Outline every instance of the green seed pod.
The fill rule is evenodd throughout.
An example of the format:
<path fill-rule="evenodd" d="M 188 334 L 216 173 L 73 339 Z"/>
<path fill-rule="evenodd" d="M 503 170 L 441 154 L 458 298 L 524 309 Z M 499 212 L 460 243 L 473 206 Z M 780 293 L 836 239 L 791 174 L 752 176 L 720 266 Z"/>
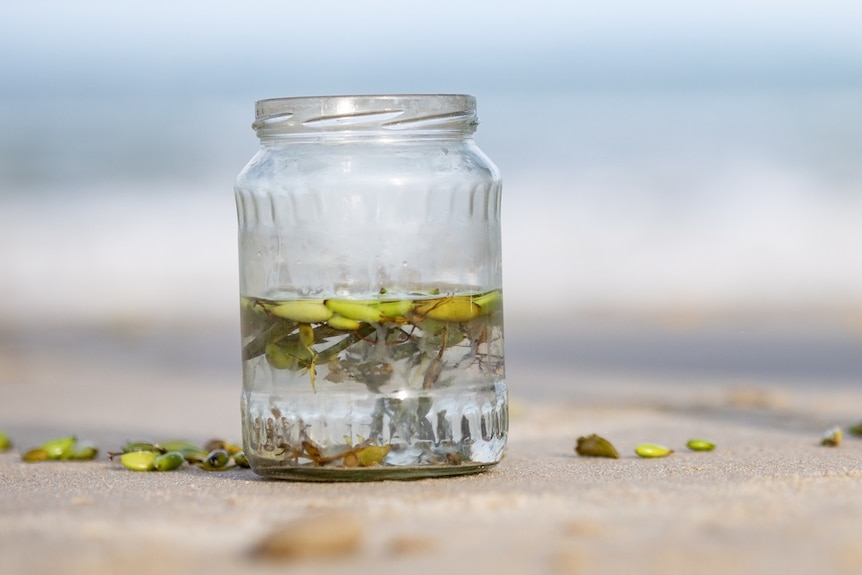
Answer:
<path fill-rule="evenodd" d="M 424 317 L 436 320 L 450 322 L 464 322 L 473 319 L 479 315 L 482 309 L 479 306 L 468 299 L 461 297 L 456 297 L 433 300 L 423 303 L 415 308 L 416 313 Z"/>
<path fill-rule="evenodd" d="M 607 440 L 595 434 L 578 438 L 575 450 L 578 455 L 592 457 L 619 458 L 619 454 L 613 445 Z"/>
<path fill-rule="evenodd" d="M 635 452 L 637 455 L 643 458 L 656 458 L 665 457 L 673 453 L 673 450 L 664 446 L 653 444 L 641 444 L 636 447 Z"/>
<path fill-rule="evenodd" d="M 198 445 L 188 440 L 179 440 L 175 439 L 161 442 L 158 443 L 157 447 L 164 452 L 177 451 L 182 452 L 191 450 L 196 451 L 200 451 L 201 449 Z"/>
<path fill-rule="evenodd" d="M 156 459 L 160 455 L 158 452 L 148 451 L 135 451 L 122 454 L 120 458 L 121 464 L 127 468 L 134 471 L 149 471 L 153 470 L 155 466 L 154 463 Z"/>
<path fill-rule="evenodd" d="M 123 453 L 139 452 L 143 451 L 160 452 L 163 448 L 155 444 L 147 442 L 127 442 L 122 448 Z"/>
<path fill-rule="evenodd" d="M 238 466 L 244 468 L 249 468 L 250 466 L 249 462 L 244 452 L 245 451 L 239 451 L 233 455 L 234 463 Z"/>
<path fill-rule="evenodd" d="M 283 302 L 271 309 L 270 313 L 278 317 L 302 323 L 318 323 L 326 321 L 333 316 L 333 311 L 326 306 L 322 300 L 298 300 Z"/>
<path fill-rule="evenodd" d="M 39 447 L 49 453 L 49 459 L 68 459 L 73 452 L 77 439 L 73 436 L 52 440 L 44 443 Z"/>
<path fill-rule="evenodd" d="M 34 448 L 22 454 L 22 461 L 27 462 L 37 462 L 44 461 L 52 459 L 50 453 L 44 449 L 40 448 Z"/>
<path fill-rule="evenodd" d="M 383 446 L 368 446 L 360 449 L 355 452 L 358 465 L 362 467 L 367 467 L 380 464 L 387 455 L 391 449 L 391 445 L 388 444 Z"/>
<path fill-rule="evenodd" d="M 170 451 L 160 455 L 153 460 L 153 468 L 157 471 L 171 471 L 177 469 L 185 462 L 185 458 L 183 454 L 177 451 Z"/>
<path fill-rule="evenodd" d="M 716 446 L 712 443 L 704 439 L 692 439 L 687 442 L 687 446 L 690 450 L 695 451 L 710 451 L 714 450 Z"/>
<path fill-rule="evenodd" d="M 208 454 L 209 453 L 198 448 L 194 449 L 189 449 L 179 450 L 179 451 L 189 463 L 199 463 L 205 460 Z"/>
<path fill-rule="evenodd" d="M 7 433 L 0 431 L 0 453 L 8 450 L 12 448 L 12 443 Z"/>
<path fill-rule="evenodd" d="M 76 445 L 67 459 L 79 461 L 85 461 L 95 459 L 98 454 L 98 450 L 96 446 L 90 442 L 83 442 Z"/>
<path fill-rule="evenodd" d="M 353 331 L 357 330 L 362 326 L 361 322 L 335 314 L 326 323 L 332 328 L 343 331 Z"/>
<path fill-rule="evenodd" d="M 265 353 L 268 364 L 275 369 L 281 369 L 295 371 L 308 366 L 309 362 L 313 359 L 313 355 L 311 351 L 299 341 L 291 341 L 287 342 L 271 343 L 266 345 L 265 349 Z"/>
<path fill-rule="evenodd" d="M 481 315 L 486 315 L 498 310 L 502 307 L 502 295 L 499 290 L 495 290 L 476 297 L 472 301 L 481 308 Z"/>
<path fill-rule="evenodd" d="M 336 314 L 359 322 L 376 323 L 380 322 L 383 316 L 382 311 L 377 307 L 370 305 L 370 302 L 359 302 L 347 300 L 332 299 L 328 299 L 324 302 L 326 306 Z"/>
<path fill-rule="evenodd" d="M 414 307 L 414 303 L 409 300 L 400 300 L 396 301 L 390 301 L 377 303 L 373 305 L 381 312 L 383 320 L 393 320 L 404 317 L 412 311 Z"/>
<path fill-rule="evenodd" d="M 226 466 L 230 460 L 230 456 L 226 450 L 222 449 L 216 449 L 211 451 L 204 460 L 205 465 L 212 468 L 220 468 Z"/>
<path fill-rule="evenodd" d="M 299 342 L 306 348 L 310 348 L 315 342 L 315 337 L 314 330 L 310 324 L 302 323 L 298 325 L 299 338 Z"/>

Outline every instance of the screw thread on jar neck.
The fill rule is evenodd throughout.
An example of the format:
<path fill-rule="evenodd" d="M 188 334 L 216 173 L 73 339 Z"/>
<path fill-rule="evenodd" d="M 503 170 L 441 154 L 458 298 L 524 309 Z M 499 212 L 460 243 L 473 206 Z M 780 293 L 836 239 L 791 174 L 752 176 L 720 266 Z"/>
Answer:
<path fill-rule="evenodd" d="M 256 103 L 255 121 L 252 126 L 260 139 L 300 136 L 320 137 L 330 135 L 345 136 L 349 134 L 393 137 L 400 134 L 412 136 L 463 137 L 474 132 L 478 124 L 475 97 L 467 95 L 445 94 L 418 94 L 414 95 L 369 95 L 284 98 L 261 100 Z"/>

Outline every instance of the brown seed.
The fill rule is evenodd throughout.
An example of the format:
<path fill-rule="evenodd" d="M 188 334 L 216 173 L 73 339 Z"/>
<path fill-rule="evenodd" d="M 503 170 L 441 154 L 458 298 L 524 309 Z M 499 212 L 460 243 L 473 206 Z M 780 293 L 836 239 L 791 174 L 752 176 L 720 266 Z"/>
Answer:
<path fill-rule="evenodd" d="M 362 526 L 355 517 L 341 514 L 333 514 L 302 518 L 283 526 L 276 528 L 261 540 L 252 552 L 255 556 L 266 559 L 325 559 L 337 557 L 359 552 L 362 541 Z"/>
<path fill-rule="evenodd" d="M 40 448 L 34 448 L 22 454 L 22 461 L 29 462 L 34 462 L 45 461 L 51 459 L 51 454 L 47 450 Z"/>
<path fill-rule="evenodd" d="M 607 440 L 593 433 L 592 435 L 579 437 L 574 451 L 579 455 L 593 457 L 619 458 L 619 454 L 612 444 Z"/>

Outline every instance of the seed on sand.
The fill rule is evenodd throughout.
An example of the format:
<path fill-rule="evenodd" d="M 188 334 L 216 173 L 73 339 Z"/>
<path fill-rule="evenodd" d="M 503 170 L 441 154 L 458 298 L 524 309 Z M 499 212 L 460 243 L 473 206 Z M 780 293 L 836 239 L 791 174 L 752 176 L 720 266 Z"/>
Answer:
<path fill-rule="evenodd" d="M 592 435 L 579 437 L 576 445 L 575 450 L 578 455 L 592 457 L 619 458 L 619 454 L 612 444 L 607 440 L 593 433 Z"/>

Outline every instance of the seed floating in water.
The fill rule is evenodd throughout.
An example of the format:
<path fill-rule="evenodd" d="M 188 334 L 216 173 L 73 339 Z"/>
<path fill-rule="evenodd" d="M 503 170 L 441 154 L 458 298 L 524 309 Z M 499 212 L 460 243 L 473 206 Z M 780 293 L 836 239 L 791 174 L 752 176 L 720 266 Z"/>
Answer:
<path fill-rule="evenodd" d="M 619 458 L 619 454 L 613 445 L 607 440 L 595 434 L 591 434 L 593 435 L 578 437 L 575 450 L 578 455 L 592 457 Z"/>
<path fill-rule="evenodd" d="M 641 444 L 636 447 L 635 452 L 637 455 L 643 458 L 658 458 L 665 457 L 673 453 L 673 450 L 665 446 L 654 444 Z"/>

